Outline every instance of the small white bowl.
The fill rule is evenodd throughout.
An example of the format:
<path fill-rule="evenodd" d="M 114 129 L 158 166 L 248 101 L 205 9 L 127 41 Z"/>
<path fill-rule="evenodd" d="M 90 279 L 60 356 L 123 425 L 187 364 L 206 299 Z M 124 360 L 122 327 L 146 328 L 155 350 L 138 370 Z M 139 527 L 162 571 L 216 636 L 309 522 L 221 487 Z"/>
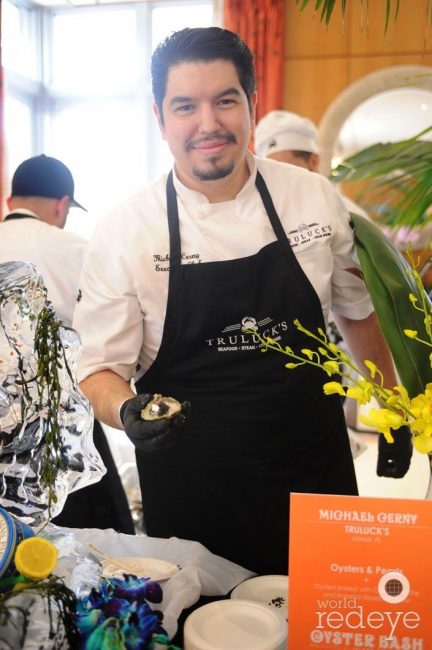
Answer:
<path fill-rule="evenodd" d="M 213 601 L 197 609 L 187 617 L 184 627 L 184 650 L 286 650 L 287 629 L 285 621 L 267 606 L 253 601 L 238 599 Z"/>
<path fill-rule="evenodd" d="M 173 576 L 180 570 L 179 566 L 167 561 L 154 558 L 129 556 L 127 557 L 113 557 L 101 560 L 103 569 L 102 577 L 120 577 L 126 574 L 132 574 L 141 577 L 146 577 L 151 580 L 158 581 L 166 580 Z"/>

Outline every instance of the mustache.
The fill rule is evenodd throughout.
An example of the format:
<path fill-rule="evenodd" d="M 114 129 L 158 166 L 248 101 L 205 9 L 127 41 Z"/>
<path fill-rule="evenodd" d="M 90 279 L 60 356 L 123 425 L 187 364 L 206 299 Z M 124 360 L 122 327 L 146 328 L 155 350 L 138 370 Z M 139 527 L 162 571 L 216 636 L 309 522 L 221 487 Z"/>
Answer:
<path fill-rule="evenodd" d="M 188 151 L 192 149 L 202 145 L 208 142 L 233 143 L 238 142 L 233 134 L 211 134 L 203 137 L 191 140 L 187 142 L 186 147 Z"/>

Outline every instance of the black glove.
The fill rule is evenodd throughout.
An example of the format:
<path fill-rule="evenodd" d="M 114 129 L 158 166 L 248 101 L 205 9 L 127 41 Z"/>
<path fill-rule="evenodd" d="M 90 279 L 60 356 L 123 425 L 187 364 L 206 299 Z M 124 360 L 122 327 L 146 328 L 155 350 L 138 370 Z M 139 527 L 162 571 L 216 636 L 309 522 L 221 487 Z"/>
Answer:
<path fill-rule="evenodd" d="M 405 425 L 396 430 L 391 430 L 394 441 L 393 443 L 388 443 L 383 434 L 379 434 L 378 447 L 378 452 L 377 475 L 392 478 L 402 478 L 407 472 L 409 468 L 413 450 L 412 437 L 410 429 Z"/>
<path fill-rule="evenodd" d="M 150 420 L 142 419 L 141 412 L 152 399 L 154 396 L 150 394 L 139 394 L 125 401 L 120 408 L 120 418 L 124 426 L 125 432 L 137 449 L 147 452 L 154 452 L 169 447 L 176 439 L 179 431 L 183 425 L 190 411 L 190 402 L 183 402 L 181 405 L 181 412 L 171 418 L 165 418 Z"/>

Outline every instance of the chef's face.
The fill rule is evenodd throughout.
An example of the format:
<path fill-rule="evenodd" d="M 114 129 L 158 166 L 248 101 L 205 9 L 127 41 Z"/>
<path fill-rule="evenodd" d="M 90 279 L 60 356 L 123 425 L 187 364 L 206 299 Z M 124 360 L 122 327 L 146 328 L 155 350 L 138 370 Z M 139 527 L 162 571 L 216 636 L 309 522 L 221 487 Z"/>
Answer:
<path fill-rule="evenodd" d="M 183 62 L 170 68 L 167 79 L 166 91 L 161 112 L 154 106 L 163 138 L 167 141 L 175 160 L 176 171 L 181 181 L 190 188 L 206 194 L 208 190 L 220 187 L 228 181 L 232 184 L 237 179 L 241 185 L 244 181 L 247 167 L 245 154 L 249 141 L 254 118 L 255 92 L 250 103 L 240 83 L 236 68 L 230 61 L 219 59 L 211 62 Z"/>

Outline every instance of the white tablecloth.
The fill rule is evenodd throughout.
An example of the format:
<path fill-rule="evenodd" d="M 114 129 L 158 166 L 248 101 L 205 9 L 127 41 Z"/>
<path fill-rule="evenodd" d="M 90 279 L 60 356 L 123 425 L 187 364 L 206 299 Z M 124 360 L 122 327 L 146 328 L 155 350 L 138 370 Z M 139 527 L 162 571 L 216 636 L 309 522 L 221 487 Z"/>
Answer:
<path fill-rule="evenodd" d="M 137 556 L 154 558 L 168 561 L 179 565 L 182 569 L 169 579 L 160 583 L 163 589 L 163 600 L 159 608 L 164 612 L 164 626 L 171 639 L 177 631 L 177 621 L 182 610 L 194 604 L 202 596 L 223 596 L 241 582 L 255 574 L 244 568 L 210 552 L 201 543 L 175 538 L 163 539 L 144 536 L 134 536 L 117 533 L 112 530 L 84 529 L 61 529 L 64 531 L 71 531 L 76 539 L 85 548 L 89 542 L 112 556 Z"/>
<path fill-rule="evenodd" d="M 179 617 L 182 611 L 197 602 L 200 596 L 224 596 L 241 582 L 254 575 L 252 572 L 210 552 L 200 543 L 176 538 L 162 539 L 149 537 L 144 535 L 134 536 L 117 533 L 113 530 L 63 528 L 49 524 L 39 534 L 51 540 L 59 549 L 59 559 L 54 573 L 64 578 L 67 585 L 79 596 L 87 595 L 92 587 L 97 588 L 103 567 L 87 544 L 91 543 L 109 555 L 122 557 L 129 556 L 145 557 L 168 561 L 180 566 L 181 570 L 167 580 L 162 581 L 163 599 L 161 604 L 151 606 L 162 611 L 164 615 L 163 625 L 171 640 L 177 631 Z M 51 650 L 53 642 L 48 639 L 49 631 L 49 623 L 46 609 L 42 601 L 32 603 L 29 597 L 23 592 L 14 599 L 15 603 L 31 609 L 30 621 L 24 648 L 28 650 Z M 21 650 L 22 646 L 18 640 L 18 633 L 21 628 L 17 617 L 18 626 L 10 625 L 6 631 L 10 650 Z"/>

